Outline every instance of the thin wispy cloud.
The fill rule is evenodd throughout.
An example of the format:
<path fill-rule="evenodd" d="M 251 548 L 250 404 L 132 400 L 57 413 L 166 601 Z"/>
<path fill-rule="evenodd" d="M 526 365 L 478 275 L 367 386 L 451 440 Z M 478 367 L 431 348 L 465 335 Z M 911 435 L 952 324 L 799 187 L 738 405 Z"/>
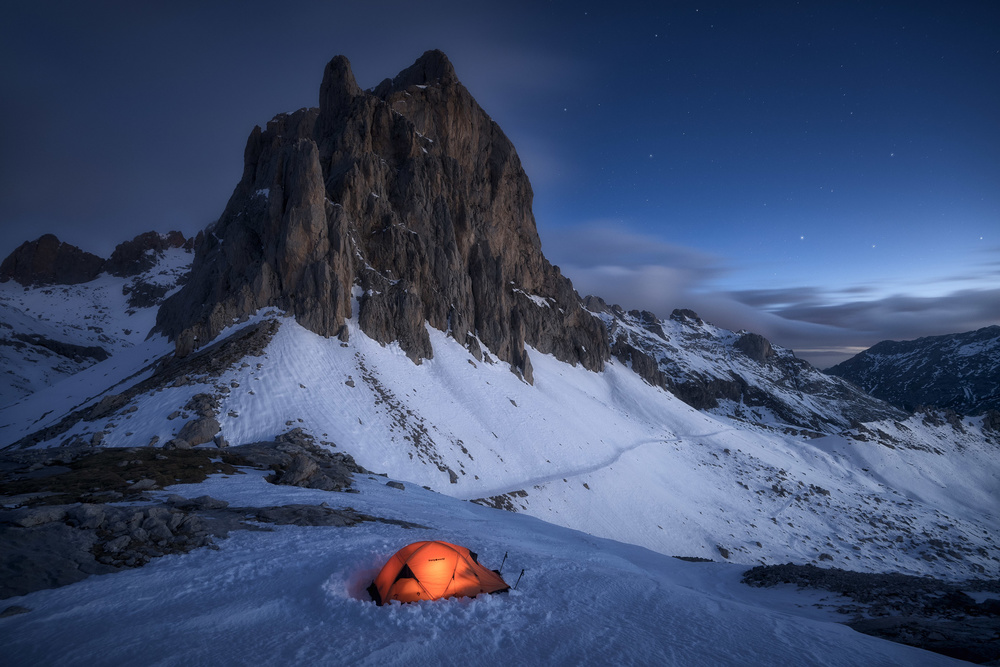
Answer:
<path fill-rule="evenodd" d="M 654 237 L 623 229 L 619 224 L 598 222 L 568 231 L 549 232 L 545 236 L 546 252 L 557 261 L 582 295 L 594 294 L 626 308 L 651 310 L 663 319 L 675 308 L 691 308 L 713 324 L 734 330 L 746 329 L 762 334 L 778 345 L 794 349 L 799 356 L 824 369 L 885 339 L 905 340 L 926 336 L 968 331 L 1000 323 L 1000 281 L 996 288 L 956 290 L 940 296 L 930 297 L 902 293 L 880 298 L 876 287 L 861 285 L 832 289 L 806 285 L 777 289 L 724 290 L 718 287 L 716 279 L 736 271 L 726 259 L 662 241 Z"/>

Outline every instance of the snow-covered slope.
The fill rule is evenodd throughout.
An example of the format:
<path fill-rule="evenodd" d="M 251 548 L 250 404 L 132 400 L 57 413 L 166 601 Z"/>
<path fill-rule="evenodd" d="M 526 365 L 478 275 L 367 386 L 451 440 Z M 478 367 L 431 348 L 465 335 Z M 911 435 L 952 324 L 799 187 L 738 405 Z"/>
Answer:
<path fill-rule="evenodd" d="M 760 335 L 744 331 L 733 332 L 705 322 L 690 310 L 675 310 L 668 319 L 661 320 L 649 311 L 625 311 L 618 306 L 608 306 L 598 297 L 587 297 L 587 306 L 605 321 L 612 347 L 612 354 L 652 384 L 664 387 L 697 409 L 786 432 L 795 432 L 802 429 L 823 433 L 836 433 L 855 423 L 883 419 L 903 419 L 904 413 L 866 394 L 842 379 L 828 376 L 793 355 L 792 351 L 773 345 Z"/>
<path fill-rule="evenodd" d="M 1000 410 L 1000 326 L 995 325 L 969 332 L 939 336 L 925 337 L 910 341 L 883 341 L 850 359 L 826 370 L 830 374 L 847 379 L 877 397 L 908 410 L 924 405 L 950 409 L 962 414 L 981 414 L 989 410 Z"/>
<path fill-rule="evenodd" d="M 860 634 L 838 623 L 843 616 L 813 606 L 825 596 L 812 592 L 752 589 L 738 583 L 743 568 L 721 563 L 687 563 L 634 546 L 601 539 L 525 517 L 463 503 L 408 484 L 402 492 L 373 479 L 359 478 L 357 494 L 346 495 L 266 484 L 257 470 L 244 475 L 211 478 L 202 484 L 172 486 L 163 491 L 192 497 L 207 494 L 243 507 L 295 503 L 349 505 L 371 515 L 417 522 L 427 529 L 408 529 L 384 523 L 365 523 L 347 528 L 281 526 L 272 531 L 239 531 L 217 548 L 157 559 L 141 569 L 90 578 L 74 585 L 7 600 L 32 611 L 0 620 L 0 639 L 7 664 L 114 665 L 262 664 L 440 665 L 621 664 L 704 666 L 747 665 L 955 665 L 967 663 Z M 501 595 L 377 607 L 363 591 L 385 559 L 407 543 L 425 539 L 445 539 L 473 548 L 488 567 L 498 567 L 507 553 L 503 574 L 511 584 L 525 570 L 517 589 Z"/>
<path fill-rule="evenodd" d="M 185 407 L 197 393 L 215 397 L 222 436 L 233 445 L 269 439 L 298 426 L 321 442 L 353 455 L 364 467 L 459 498 L 478 499 L 596 535 L 643 546 L 663 554 L 728 559 L 735 562 L 823 562 L 855 570 L 925 573 L 951 579 L 1000 572 L 994 538 L 1000 531 L 996 500 L 1000 471 L 995 436 L 983 432 L 981 420 L 968 420 L 959 439 L 950 424 L 928 425 L 916 420 L 869 425 L 868 430 L 811 439 L 696 410 L 613 360 L 601 374 L 570 366 L 533 350 L 535 386 L 524 383 L 504 364 L 479 361 L 447 335 L 429 328 L 435 356 L 416 366 L 397 346 L 380 346 L 351 325 L 349 344 L 311 334 L 289 318 L 281 318 L 275 334 L 263 348 L 214 371 L 184 370 L 184 381 L 144 387 L 90 421 L 82 416 L 46 442 L 92 441 L 98 431 L 107 446 L 133 446 L 173 439 L 192 415 Z M 11 442 L 63 419 L 64 412 L 42 413 L 65 401 L 61 384 L 33 395 L 31 403 L 0 412 L 3 442 Z M 117 386 L 114 393 L 147 376 L 149 372 Z M 107 398 L 91 392 L 90 404 Z M 237 325 L 223 336 L 242 331 Z M 894 439 L 876 437 L 880 430 Z"/>
<path fill-rule="evenodd" d="M 13 281 L 0 283 L 0 362 L 4 370 L 0 377 L 0 407 L 25 398 L 38 390 L 56 383 L 96 363 L 142 343 L 155 321 L 156 308 L 162 298 L 176 288 L 190 267 L 193 253 L 182 248 L 171 248 L 156 254 L 153 267 L 136 276 L 120 277 L 104 272 L 89 283 L 24 287 Z"/>

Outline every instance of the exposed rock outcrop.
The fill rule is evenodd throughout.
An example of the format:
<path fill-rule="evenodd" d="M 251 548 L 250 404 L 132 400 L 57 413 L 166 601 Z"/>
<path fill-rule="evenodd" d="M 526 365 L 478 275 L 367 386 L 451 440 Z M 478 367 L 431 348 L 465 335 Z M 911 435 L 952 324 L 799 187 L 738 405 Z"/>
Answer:
<path fill-rule="evenodd" d="M 104 259 L 58 239 L 55 235 L 46 234 L 33 241 L 25 242 L 9 255 L 0 266 L 0 282 L 14 281 L 25 286 L 55 284 L 75 284 L 87 282 L 94 279 L 101 271 L 104 264 Z"/>
<path fill-rule="evenodd" d="M 186 239 L 179 230 L 161 234 L 151 231 L 139 235 L 118 245 L 108 260 L 60 240 L 54 234 L 46 234 L 33 241 L 25 242 L 11 253 L 0 265 L 0 282 L 12 280 L 24 286 L 43 285 L 68 285 L 89 282 L 103 272 L 122 277 L 136 276 L 152 268 L 163 251 L 170 248 L 192 247 L 194 239 Z"/>
<path fill-rule="evenodd" d="M 512 144 L 461 84 L 443 52 L 429 51 L 404 71 L 367 92 L 358 87 L 346 58 L 338 56 L 327 65 L 320 91 L 320 107 L 276 116 L 264 130 L 255 127 L 246 144 L 244 173 L 219 221 L 198 238 L 191 280 L 160 309 L 156 327 L 175 340 L 204 344 L 233 322 L 269 305 L 291 312 L 304 327 L 325 336 L 345 336 L 345 320 L 353 315 L 352 290 L 359 288 L 357 323 L 366 334 L 381 342 L 396 341 L 415 362 L 433 355 L 426 325 L 449 332 L 458 342 L 478 348 L 481 344 L 530 379 L 526 345 L 589 369 L 601 369 L 609 351 L 602 323 L 582 308 L 569 280 L 544 258 L 531 209 L 532 190 Z"/>
<path fill-rule="evenodd" d="M 149 231 L 141 234 L 130 240 L 117 245 L 111 256 L 104 264 L 103 271 L 121 277 L 128 277 L 140 274 L 152 268 L 156 262 L 156 256 L 171 248 L 191 247 L 193 240 L 186 239 L 180 231 L 172 231 L 166 234 L 160 234 L 154 231 Z"/>

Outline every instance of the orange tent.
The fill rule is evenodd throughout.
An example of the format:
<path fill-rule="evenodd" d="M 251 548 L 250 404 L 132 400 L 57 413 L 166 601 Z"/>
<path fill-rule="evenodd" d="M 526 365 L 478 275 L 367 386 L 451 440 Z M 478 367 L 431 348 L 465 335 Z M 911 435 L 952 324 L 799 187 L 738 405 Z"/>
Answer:
<path fill-rule="evenodd" d="M 368 589 L 369 593 L 379 606 L 391 600 L 406 602 L 452 597 L 474 597 L 481 593 L 503 592 L 510 588 L 497 571 L 487 569 L 478 563 L 477 555 L 464 547 L 441 541 L 420 541 L 402 548 L 387 561 Z"/>

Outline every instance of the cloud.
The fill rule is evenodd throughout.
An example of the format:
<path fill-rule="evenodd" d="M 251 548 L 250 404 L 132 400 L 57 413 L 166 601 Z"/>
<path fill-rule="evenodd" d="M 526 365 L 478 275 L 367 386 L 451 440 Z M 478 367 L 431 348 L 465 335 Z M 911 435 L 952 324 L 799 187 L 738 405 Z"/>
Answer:
<path fill-rule="evenodd" d="M 707 321 L 728 329 L 754 331 L 823 369 L 840 362 L 885 339 L 903 340 L 972 330 L 1000 323 L 1000 288 L 964 289 L 933 297 L 900 294 L 876 298 L 877 289 L 864 285 L 832 290 L 816 286 L 794 286 L 783 289 L 722 290 L 712 285 L 716 279 L 732 271 L 726 260 L 700 251 L 666 243 L 654 237 L 636 233 L 613 223 L 599 222 L 580 228 L 550 232 L 545 235 L 546 254 L 557 262 L 581 295 L 594 294 L 626 308 L 650 310 L 664 319 L 676 308 L 691 308 Z"/>

